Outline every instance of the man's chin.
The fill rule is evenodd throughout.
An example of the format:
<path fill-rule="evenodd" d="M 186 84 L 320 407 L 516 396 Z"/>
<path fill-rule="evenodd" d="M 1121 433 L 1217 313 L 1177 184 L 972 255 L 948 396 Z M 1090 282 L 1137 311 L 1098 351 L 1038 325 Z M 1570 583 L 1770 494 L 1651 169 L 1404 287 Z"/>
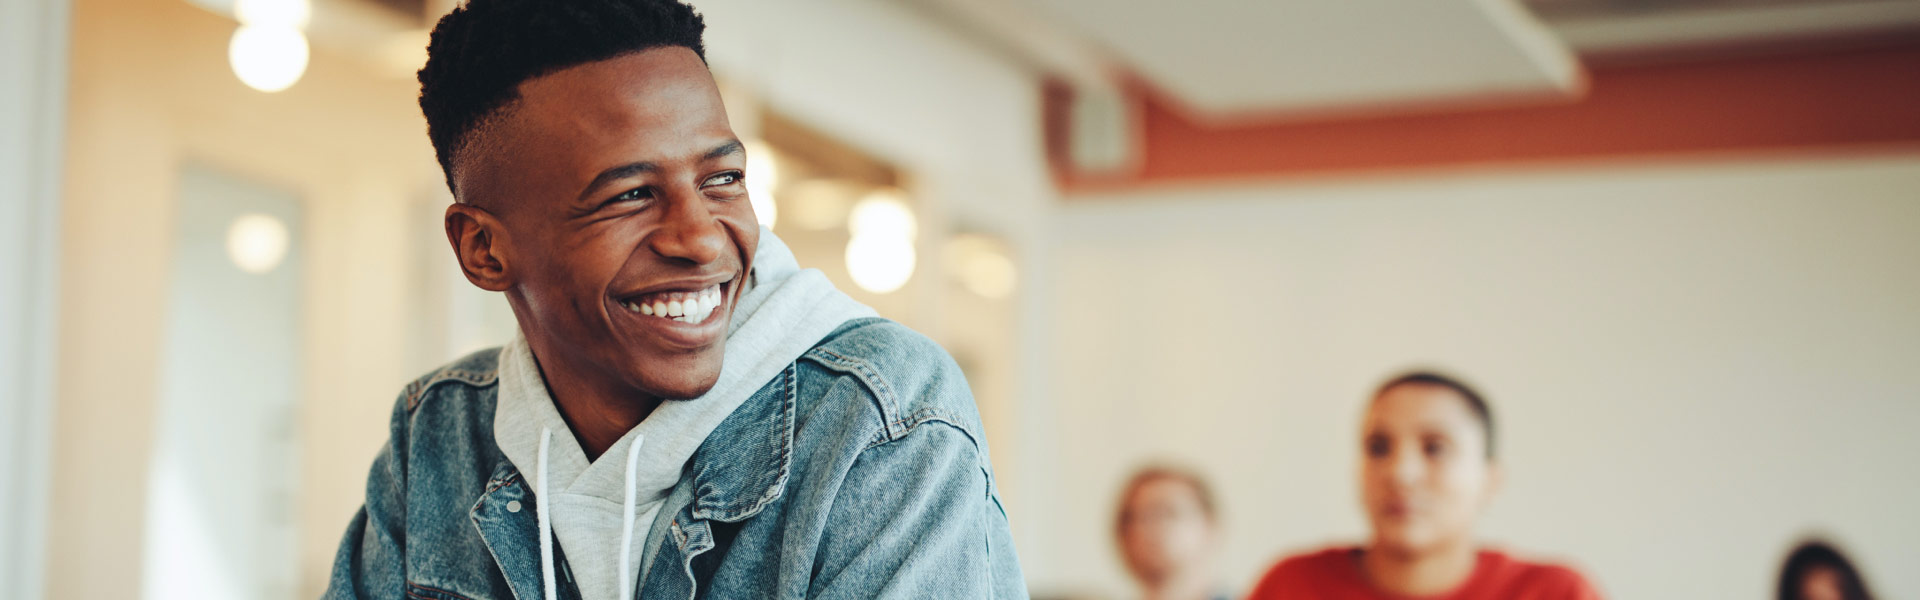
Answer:
<path fill-rule="evenodd" d="M 710 377 L 697 380 L 663 381 L 649 382 L 642 387 L 649 395 L 667 401 L 683 401 L 697 399 L 709 393 L 716 384 L 718 379 L 718 370 Z"/>
<path fill-rule="evenodd" d="M 628 354 L 623 361 L 624 379 L 646 396 L 663 400 L 688 400 L 698 398 L 710 392 L 719 380 L 724 354 L 722 348 L 714 347 L 694 353 L 679 353 L 654 349 Z"/>

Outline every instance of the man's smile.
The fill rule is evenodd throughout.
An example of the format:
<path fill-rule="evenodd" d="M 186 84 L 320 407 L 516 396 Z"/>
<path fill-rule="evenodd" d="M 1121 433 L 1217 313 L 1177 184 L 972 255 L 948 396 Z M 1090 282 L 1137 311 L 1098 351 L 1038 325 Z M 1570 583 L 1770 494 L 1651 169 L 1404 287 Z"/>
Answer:
<path fill-rule="evenodd" d="M 660 339 L 671 345 L 689 350 L 707 347 L 718 342 L 724 336 L 730 310 L 732 285 L 736 277 L 727 274 L 723 280 L 709 284 L 698 280 L 681 281 L 654 286 L 643 292 L 613 298 L 624 317 L 616 320 Z"/>

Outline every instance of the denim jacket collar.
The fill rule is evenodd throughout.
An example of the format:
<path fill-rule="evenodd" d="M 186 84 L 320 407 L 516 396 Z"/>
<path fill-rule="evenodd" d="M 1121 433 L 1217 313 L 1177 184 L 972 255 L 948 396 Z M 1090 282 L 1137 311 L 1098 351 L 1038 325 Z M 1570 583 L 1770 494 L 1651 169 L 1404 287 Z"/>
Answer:
<path fill-rule="evenodd" d="M 781 495 L 788 480 L 794 433 L 796 385 L 796 366 L 790 365 L 741 406 L 716 429 L 691 459 L 688 469 L 694 494 L 691 506 L 691 516 L 696 519 L 738 522 L 752 517 Z"/>
<path fill-rule="evenodd" d="M 648 537 L 668 535 L 682 563 L 712 548 L 711 528 L 704 521 L 741 522 L 754 516 L 782 495 L 789 475 L 794 429 L 797 372 L 791 365 L 720 424 L 691 459 L 679 486 L 692 493 L 686 505 L 673 501 L 686 495 L 671 493 L 661 512 L 662 520 L 671 519 L 665 531 L 656 526 Z M 538 529 L 531 490 L 521 473 L 508 459 L 499 460 L 485 489 L 468 513 L 517 598 L 539 598 L 541 590 Z M 561 585 L 563 597 L 576 597 L 575 585 Z M 562 558 L 562 581 L 570 580 Z M 666 516 L 683 513 L 692 520 Z M 650 571 L 651 564 L 643 564 L 642 573 Z M 690 581 L 674 582 L 690 587 Z"/>

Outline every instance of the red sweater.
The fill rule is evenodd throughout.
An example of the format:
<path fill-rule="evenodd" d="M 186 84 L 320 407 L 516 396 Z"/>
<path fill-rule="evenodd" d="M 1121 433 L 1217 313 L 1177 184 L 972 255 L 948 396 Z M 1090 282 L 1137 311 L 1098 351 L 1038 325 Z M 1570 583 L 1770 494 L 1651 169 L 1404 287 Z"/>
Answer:
<path fill-rule="evenodd" d="M 1250 596 L 1250 600 L 1320 599 L 1325 600 L 1399 600 L 1409 598 L 1375 590 L 1368 584 L 1359 564 L 1359 548 L 1346 547 L 1329 549 L 1287 558 L 1267 572 Z M 1422 600 L 1463 600 L 1486 599 L 1517 600 L 1597 600 L 1601 598 L 1596 589 L 1574 570 L 1557 565 L 1522 562 L 1495 551 L 1479 551 L 1476 567 L 1465 583 L 1449 593 L 1428 597 Z"/>

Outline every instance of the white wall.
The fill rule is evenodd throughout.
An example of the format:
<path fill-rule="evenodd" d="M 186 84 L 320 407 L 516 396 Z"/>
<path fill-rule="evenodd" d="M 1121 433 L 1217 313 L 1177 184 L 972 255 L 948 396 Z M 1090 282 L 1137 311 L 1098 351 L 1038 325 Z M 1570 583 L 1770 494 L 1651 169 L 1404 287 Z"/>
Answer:
<path fill-rule="evenodd" d="M 1479 528 L 1486 539 L 1535 555 L 1572 561 L 1591 575 L 1611 598 L 1765 598 L 1787 545 L 1805 531 L 1828 531 L 1852 551 L 1884 597 L 1920 597 L 1920 437 L 1912 433 L 1920 407 L 1920 153 L 1849 157 L 1788 157 L 1660 166 L 1598 164 L 1544 171 L 1439 173 L 1393 180 L 1171 188 L 1069 201 L 1054 218 L 1047 315 L 1050 437 L 1059 452 L 1020 456 L 1058 476 L 1030 492 L 1043 506 L 1048 572 L 1031 574 L 1036 591 L 1083 590 L 1115 595 L 1128 589 L 1110 546 L 1112 495 L 1131 467 L 1153 457 L 1197 464 L 1220 488 L 1229 535 L 1222 579 L 1242 591 L 1281 553 L 1364 538 L 1364 523 L 1357 504 L 1357 419 L 1370 388 L 1398 368 L 1431 364 L 1454 370 L 1482 386 L 1496 408 L 1508 484 Z"/>
<path fill-rule="evenodd" d="M 68 3 L 64 0 L 0 0 L 0 597 L 30 599 L 41 597 L 51 424 L 54 399 L 54 365 L 58 232 L 61 129 L 66 93 Z"/>

